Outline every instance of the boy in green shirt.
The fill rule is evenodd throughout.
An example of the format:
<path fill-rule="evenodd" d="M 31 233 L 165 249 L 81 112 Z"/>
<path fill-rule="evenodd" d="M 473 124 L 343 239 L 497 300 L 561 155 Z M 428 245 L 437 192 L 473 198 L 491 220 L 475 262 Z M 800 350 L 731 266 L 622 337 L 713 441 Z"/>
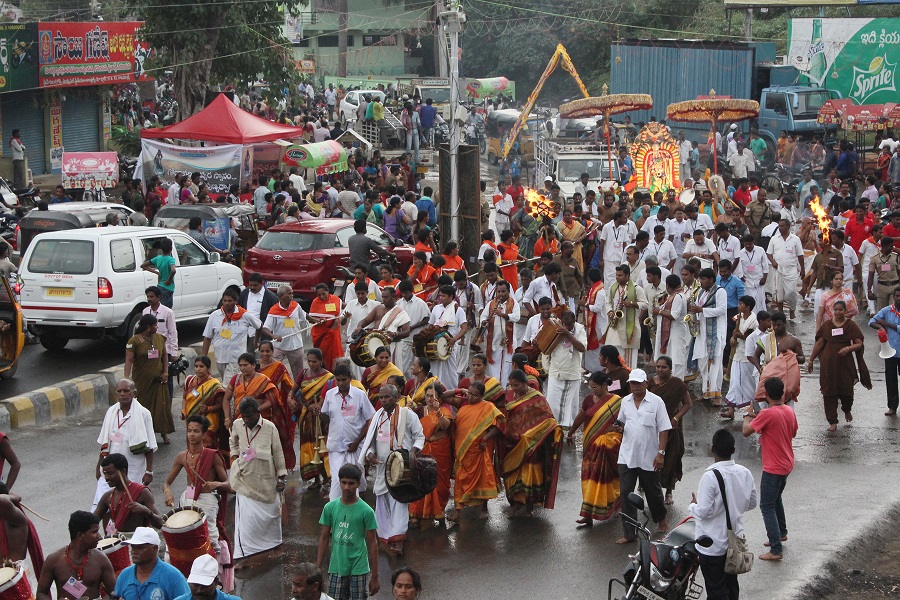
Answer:
<path fill-rule="evenodd" d="M 327 594 L 337 600 L 364 600 L 369 596 L 374 596 L 379 591 L 378 564 L 375 512 L 369 505 L 359 499 L 357 491 L 362 477 L 362 470 L 354 463 L 343 464 L 338 473 L 342 494 L 340 498 L 330 501 L 325 505 L 320 521 L 322 527 L 318 547 L 317 566 L 322 569 L 326 550 L 331 542 L 331 555 L 328 571 Z"/>
<path fill-rule="evenodd" d="M 160 243 L 161 254 L 145 262 L 141 266 L 142 269 L 158 274 L 158 286 L 162 293 L 161 300 L 161 304 L 171 309 L 173 306 L 173 300 L 175 287 L 174 278 L 176 270 L 175 261 L 172 255 L 173 244 L 170 238 L 163 238 Z"/>

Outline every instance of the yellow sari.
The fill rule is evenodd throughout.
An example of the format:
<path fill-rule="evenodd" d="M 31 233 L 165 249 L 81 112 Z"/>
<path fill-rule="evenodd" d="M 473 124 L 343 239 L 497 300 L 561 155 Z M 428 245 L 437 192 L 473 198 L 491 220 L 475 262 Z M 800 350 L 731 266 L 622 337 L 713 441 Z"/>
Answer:
<path fill-rule="evenodd" d="M 208 407 L 215 404 L 221 404 L 221 400 L 225 393 L 225 389 L 217 378 L 211 377 L 199 384 L 195 374 L 187 378 L 184 385 L 184 410 L 185 418 L 196 415 L 201 415 L 200 411 L 203 406 Z M 227 436 L 220 436 L 220 432 L 223 416 L 223 409 L 220 405 L 219 410 L 209 411 L 204 415 L 208 420 L 210 424 L 204 439 L 204 446 L 217 449 L 222 448 L 222 437 L 227 441 Z M 227 452 L 227 443 L 223 445 Z"/>
<path fill-rule="evenodd" d="M 436 383 L 440 383 L 438 377 L 431 375 L 433 376 L 427 378 L 422 384 L 418 385 L 417 384 L 415 379 L 411 379 L 410 381 L 413 388 L 412 393 L 408 396 L 412 404 L 410 407 L 421 406 L 425 404 L 425 393 L 428 388 Z"/>
<path fill-rule="evenodd" d="M 299 462 L 302 480 L 309 480 L 319 476 L 328 477 L 331 473 L 327 454 L 320 457 L 322 464 L 312 464 L 311 462 L 315 454 L 315 448 L 317 444 L 316 433 L 316 418 L 309 409 L 309 404 L 321 403 L 329 386 L 333 379 L 332 373 L 327 371 L 317 377 L 309 376 L 308 369 L 303 372 L 299 392 L 302 403 L 298 424 L 300 431 L 300 449 Z M 322 427 L 320 434 L 327 437 L 327 427 Z"/>
<path fill-rule="evenodd" d="M 563 436 L 562 431 L 543 395 L 529 388 L 525 395 L 515 398 L 506 405 L 506 426 L 504 431 L 505 453 L 502 462 L 502 470 L 508 499 L 512 502 L 540 504 L 549 509 L 554 507 Z"/>
<path fill-rule="evenodd" d="M 363 374 L 362 379 L 369 398 L 377 410 L 381 404 L 378 400 L 378 394 L 382 385 L 384 385 L 391 376 L 403 376 L 403 373 L 390 361 L 387 366 L 374 373 L 372 367 L 368 367 Z"/>
<path fill-rule="evenodd" d="M 485 388 L 485 392 L 483 396 L 484 400 L 502 408 L 504 398 L 506 391 L 497 379 L 493 377 L 487 376 L 483 382 Z M 467 389 L 472 382 L 477 380 L 471 378 L 465 378 L 460 383 L 460 388 Z"/>
<path fill-rule="evenodd" d="M 598 402 L 586 410 L 586 416 L 590 419 L 584 430 L 583 454 L 581 476 L 583 501 L 580 513 L 581 517 L 597 520 L 606 520 L 615 516 L 620 509 L 620 494 L 618 464 L 618 453 L 623 435 L 612 430 L 621 405 L 621 397 L 611 393 L 605 402 Z"/>
<path fill-rule="evenodd" d="M 496 438 L 487 441 L 486 448 L 482 449 L 479 442 L 484 434 L 493 426 L 498 426 L 503 419 L 503 414 L 491 403 L 482 401 L 474 405 L 465 404 L 459 408 L 453 433 L 454 445 L 456 451 L 453 472 L 455 478 L 454 491 L 454 503 L 456 508 L 478 504 L 498 496 L 499 486 L 493 459 Z"/>

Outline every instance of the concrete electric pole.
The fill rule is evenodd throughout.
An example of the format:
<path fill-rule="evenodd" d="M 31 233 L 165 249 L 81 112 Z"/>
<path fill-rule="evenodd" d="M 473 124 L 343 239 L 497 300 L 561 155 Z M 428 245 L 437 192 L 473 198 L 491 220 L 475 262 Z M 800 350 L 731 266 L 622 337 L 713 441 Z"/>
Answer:
<path fill-rule="evenodd" d="M 459 126 L 456 118 L 459 105 L 459 35 L 462 31 L 466 20 L 465 14 L 461 9 L 458 2 L 454 1 L 451 5 L 451 9 L 439 14 L 439 22 L 441 26 L 443 35 L 449 39 L 450 91 L 450 121 L 449 125 L 450 135 L 450 158 L 451 186 L 450 203 L 451 225 L 450 238 L 459 242 L 460 228 L 459 202 L 458 159 L 460 141 Z"/>

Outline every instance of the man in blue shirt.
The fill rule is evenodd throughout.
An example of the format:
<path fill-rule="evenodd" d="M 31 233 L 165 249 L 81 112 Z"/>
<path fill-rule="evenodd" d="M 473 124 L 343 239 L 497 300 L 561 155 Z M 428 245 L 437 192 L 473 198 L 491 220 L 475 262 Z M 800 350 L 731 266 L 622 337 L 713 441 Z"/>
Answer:
<path fill-rule="evenodd" d="M 888 342 L 895 352 L 894 356 L 884 359 L 885 367 L 885 380 L 887 391 L 887 399 L 888 409 L 885 413 L 886 416 L 896 416 L 900 397 L 898 393 L 898 371 L 900 371 L 900 329 L 900 286 L 893 290 L 893 304 L 882 309 L 868 322 L 869 326 L 879 331 L 879 338 L 882 338 L 881 330 L 886 332 Z"/>
<path fill-rule="evenodd" d="M 427 98 L 424 105 L 419 107 L 420 118 L 423 138 L 426 145 L 429 143 L 431 130 L 434 126 L 437 109 L 432 105 L 434 101 L 430 98 Z"/>
<path fill-rule="evenodd" d="M 154 529 L 147 527 L 137 527 L 132 538 L 124 543 L 130 545 L 131 559 L 134 564 L 124 569 L 119 576 L 115 588 L 115 595 L 123 600 L 173 600 L 186 595 L 190 596 L 191 591 L 182 573 L 172 565 L 160 561 L 158 555 L 159 537 Z"/>
<path fill-rule="evenodd" d="M 718 265 L 719 269 L 719 275 L 716 280 L 716 284 L 727 292 L 727 327 L 726 342 L 723 349 L 723 365 L 727 364 L 731 351 L 731 339 L 736 325 L 735 318 L 738 313 L 738 306 L 740 299 L 745 293 L 745 287 L 743 283 L 739 278 L 732 276 L 732 271 L 733 267 L 730 260 L 724 259 L 719 261 Z"/>
<path fill-rule="evenodd" d="M 423 190 L 423 194 L 421 198 L 415 202 L 416 206 L 419 211 L 427 211 L 429 214 L 429 221 L 428 223 L 429 227 L 433 228 L 437 225 L 435 203 L 431 197 L 433 190 L 431 187 L 427 186 Z"/>
<path fill-rule="evenodd" d="M 626 149 L 623 146 L 620 150 L 619 164 L 620 174 L 620 182 L 623 186 L 629 181 L 634 173 L 633 163 L 632 159 L 628 154 Z"/>
<path fill-rule="evenodd" d="M 203 554 L 194 560 L 187 580 L 191 592 L 180 596 L 175 600 L 240 600 L 240 598 L 225 593 L 218 588 L 218 561 L 208 554 Z"/>

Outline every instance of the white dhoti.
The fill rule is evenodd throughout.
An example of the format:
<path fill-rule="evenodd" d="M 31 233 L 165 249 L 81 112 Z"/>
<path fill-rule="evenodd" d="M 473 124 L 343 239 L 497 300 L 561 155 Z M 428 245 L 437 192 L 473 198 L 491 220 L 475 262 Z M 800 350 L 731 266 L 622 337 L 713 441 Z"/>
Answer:
<path fill-rule="evenodd" d="M 813 315 L 816 316 L 818 315 L 818 310 L 821 300 L 821 298 L 824 293 L 825 289 L 815 289 L 813 296 L 814 300 L 813 311 Z"/>
<path fill-rule="evenodd" d="M 189 492 L 193 493 L 192 488 L 188 488 L 182 495 L 179 502 L 180 507 L 188 507 L 195 506 L 201 508 L 205 515 L 207 522 L 210 542 L 214 549 L 218 551 L 219 543 L 219 534 L 216 522 L 219 506 L 219 501 L 215 494 L 209 493 L 201 493 L 198 498 L 194 500 L 188 497 Z"/>
<path fill-rule="evenodd" d="M 798 290 L 800 282 L 799 274 L 795 274 L 786 275 L 776 270 L 773 278 L 773 301 L 777 303 L 780 302 L 787 302 L 791 310 L 796 309 L 799 294 Z"/>
<path fill-rule="evenodd" d="M 457 344 L 454 348 L 454 354 L 456 354 L 457 363 L 456 367 L 458 376 L 464 376 L 469 368 L 471 345 L 477 332 L 476 328 L 470 328 L 462 339 Z"/>
<path fill-rule="evenodd" d="M 234 558 L 238 559 L 273 549 L 282 544 L 281 509 L 280 500 L 276 497 L 275 502 L 266 503 L 255 500 L 238 493 L 235 501 Z"/>
<path fill-rule="evenodd" d="M 375 513 L 377 526 L 377 536 L 383 543 L 394 543 L 406 540 L 409 520 L 409 505 L 396 500 L 388 493 L 376 495 L 376 502 Z"/>
<path fill-rule="evenodd" d="M 745 294 L 754 298 L 756 304 L 753 311 L 754 315 L 760 311 L 766 310 L 766 302 L 765 289 L 759 285 L 745 284 Z"/>
<path fill-rule="evenodd" d="M 580 408 L 579 396 L 581 385 L 581 380 L 565 380 L 554 377 L 548 377 L 547 383 L 546 398 L 551 409 L 560 426 L 567 428 L 571 426 Z"/>
<path fill-rule="evenodd" d="M 615 267 L 621 265 L 621 260 L 604 260 L 603 276 L 604 288 L 608 290 L 616 281 L 615 274 Z"/>
<path fill-rule="evenodd" d="M 758 382 L 758 372 L 753 364 L 747 361 L 733 361 L 731 366 L 729 388 L 726 399 L 728 405 L 735 408 L 741 408 L 750 404 L 755 394 Z"/>
<path fill-rule="evenodd" d="M 459 373 L 457 368 L 458 362 L 458 357 L 461 351 L 460 346 L 464 342 L 461 339 L 459 343 L 455 345 L 448 360 L 444 361 L 432 361 L 431 366 L 432 373 L 437 376 L 443 386 L 447 389 L 454 389 L 458 387 L 459 379 Z"/>
<path fill-rule="evenodd" d="M 714 400 L 721 398 L 721 392 L 723 377 L 723 366 L 721 352 L 717 352 L 711 357 L 699 357 L 698 362 L 702 393 L 705 398 Z"/>
<path fill-rule="evenodd" d="M 409 339 L 400 341 L 397 345 L 396 356 L 393 362 L 404 374 L 404 377 L 408 379 L 412 376 L 411 371 L 414 355 L 413 345 L 411 337 Z"/>
<path fill-rule="evenodd" d="M 360 463 L 357 453 L 334 451 L 329 451 L 328 455 L 329 461 L 329 465 L 332 475 L 329 495 L 329 499 L 333 500 L 341 497 L 341 493 L 340 480 L 337 473 L 344 464 L 349 463 L 357 465 L 365 472 L 365 467 Z M 361 480 L 357 491 L 358 495 L 366 490 L 367 484 L 365 474 Z"/>
<path fill-rule="evenodd" d="M 500 349 L 491 351 L 490 360 L 487 366 L 488 375 L 495 378 L 500 382 L 501 386 L 505 388 L 508 382 L 508 378 L 511 371 L 512 362 L 511 361 L 512 353 L 508 352 L 504 345 Z"/>

